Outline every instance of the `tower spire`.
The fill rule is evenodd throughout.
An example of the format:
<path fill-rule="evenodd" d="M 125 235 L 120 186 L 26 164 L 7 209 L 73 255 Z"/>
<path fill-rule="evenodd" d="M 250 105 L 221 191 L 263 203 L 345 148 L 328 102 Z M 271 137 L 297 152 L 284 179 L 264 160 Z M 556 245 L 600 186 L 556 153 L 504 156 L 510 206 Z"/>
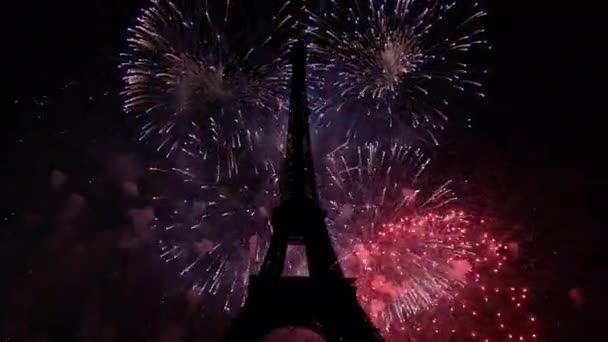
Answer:
<path fill-rule="evenodd" d="M 290 59 L 292 66 L 292 73 L 287 143 L 287 148 L 280 175 L 281 193 L 281 199 L 285 201 L 293 199 L 298 196 L 304 197 L 318 204 L 318 197 L 311 148 L 309 128 L 309 111 L 306 87 L 306 48 L 303 40 L 298 40 L 290 52 Z"/>

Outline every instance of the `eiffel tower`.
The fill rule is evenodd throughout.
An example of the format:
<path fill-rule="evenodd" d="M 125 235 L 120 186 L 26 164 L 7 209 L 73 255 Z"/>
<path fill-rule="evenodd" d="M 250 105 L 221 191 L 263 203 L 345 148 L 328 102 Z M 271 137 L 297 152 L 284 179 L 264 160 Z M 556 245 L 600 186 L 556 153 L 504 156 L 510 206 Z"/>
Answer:
<path fill-rule="evenodd" d="M 309 111 L 306 92 L 306 50 L 304 42 L 298 41 L 292 49 L 290 57 L 293 68 L 288 129 L 287 147 L 280 175 L 280 189 L 281 201 L 272 214 L 273 235 L 259 274 L 251 276 L 248 298 L 239 316 L 233 323 L 225 340 L 230 342 L 257 341 L 273 330 L 285 327 L 301 327 L 309 329 L 324 337 L 325 341 L 384 341 L 357 301 L 354 280 L 345 277 L 339 264 L 325 222 L 325 212 L 321 209 L 317 192 L 311 149 L 309 129 Z M 309 277 L 288 277 L 282 275 L 288 245 L 303 245 L 308 262 Z"/>

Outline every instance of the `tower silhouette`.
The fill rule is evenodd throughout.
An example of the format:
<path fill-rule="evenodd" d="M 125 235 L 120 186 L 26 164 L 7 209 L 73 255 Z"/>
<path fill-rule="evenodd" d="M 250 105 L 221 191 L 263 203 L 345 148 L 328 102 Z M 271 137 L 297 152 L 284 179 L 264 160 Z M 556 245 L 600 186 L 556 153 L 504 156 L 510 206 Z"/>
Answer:
<path fill-rule="evenodd" d="M 297 41 L 291 51 L 292 76 L 287 147 L 280 174 L 280 204 L 272 212 L 273 235 L 259 274 L 251 276 L 248 297 L 240 314 L 234 322 L 225 340 L 231 342 L 256 341 L 275 329 L 291 326 L 304 327 L 312 330 L 324 337 L 326 341 L 383 341 L 382 337 L 357 301 L 354 280 L 345 277 L 339 264 L 325 222 L 325 213 L 320 206 L 317 191 L 311 149 L 309 129 L 309 111 L 306 92 L 306 49 L 303 41 Z M 288 245 L 303 245 L 308 262 L 309 277 L 287 277 L 282 275 Z"/>

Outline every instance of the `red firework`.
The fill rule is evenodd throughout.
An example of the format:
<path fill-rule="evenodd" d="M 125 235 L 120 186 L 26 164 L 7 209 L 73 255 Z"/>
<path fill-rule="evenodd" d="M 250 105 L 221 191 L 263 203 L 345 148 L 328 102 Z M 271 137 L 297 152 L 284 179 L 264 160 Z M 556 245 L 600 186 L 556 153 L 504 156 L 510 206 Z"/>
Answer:
<path fill-rule="evenodd" d="M 528 302 L 531 296 L 529 289 L 518 282 L 522 277 L 515 271 L 514 262 L 518 245 L 504 243 L 491 236 L 483 221 L 474 220 L 462 211 L 449 211 L 405 215 L 392 223 L 380 224 L 375 233 L 368 238 L 353 244 L 352 256 L 344 259 L 343 264 L 346 272 L 357 277 L 358 297 L 375 324 L 382 329 L 388 341 L 533 341 L 538 339 L 538 326 L 535 316 L 529 313 Z"/>

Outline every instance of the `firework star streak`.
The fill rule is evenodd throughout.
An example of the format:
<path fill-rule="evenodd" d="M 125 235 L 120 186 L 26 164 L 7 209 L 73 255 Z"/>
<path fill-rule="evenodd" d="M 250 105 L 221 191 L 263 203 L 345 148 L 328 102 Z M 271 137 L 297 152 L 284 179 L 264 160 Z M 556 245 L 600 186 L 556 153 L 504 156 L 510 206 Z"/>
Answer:
<path fill-rule="evenodd" d="M 436 132 L 443 129 L 448 116 L 444 113 L 449 101 L 449 93 L 481 93 L 481 86 L 474 68 L 467 62 L 472 50 L 488 46 L 483 37 L 484 31 L 479 20 L 485 13 L 477 8 L 477 4 L 468 7 L 464 2 L 443 3 L 438 0 L 351 0 L 341 1 L 331 0 L 322 15 L 310 14 L 308 31 L 313 37 L 311 44 L 312 73 L 322 81 L 317 84 L 327 96 L 329 105 L 335 107 L 335 112 L 351 116 L 346 120 L 353 120 L 358 116 L 369 116 L 385 119 L 389 125 L 413 125 L 434 137 Z"/>
<path fill-rule="evenodd" d="M 257 271 L 267 246 L 271 232 L 268 215 L 274 203 L 274 183 L 275 177 L 272 170 L 265 170 L 218 181 L 207 181 L 203 170 L 191 168 L 180 169 L 164 165 L 151 169 L 151 176 L 163 187 L 153 199 L 157 218 L 156 224 L 160 245 L 161 258 L 175 268 L 184 284 L 190 287 L 193 294 L 205 298 L 207 313 L 231 312 L 235 308 L 239 309 L 244 300 L 250 274 Z"/>
<path fill-rule="evenodd" d="M 242 20 L 231 21 L 231 13 L 238 9 L 228 0 L 216 9 L 195 0 L 176 3 L 166 0 L 153 0 L 149 7 L 141 11 L 134 26 L 129 29 L 128 50 L 123 56 L 125 61 L 122 65 L 125 83 L 124 96 L 124 107 L 127 112 L 137 115 L 140 125 L 140 140 L 152 140 L 158 149 L 169 157 L 177 152 L 204 158 L 224 158 L 223 164 L 229 163 L 239 149 L 252 149 L 256 139 L 275 116 L 285 90 L 289 69 L 283 54 L 283 46 L 278 36 L 288 21 L 277 19 L 283 17 L 281 13 L 275 16 L 277 24 L 273 29 L 274 35 L 258 34 L 255 29 L 242 30 Z"/>

